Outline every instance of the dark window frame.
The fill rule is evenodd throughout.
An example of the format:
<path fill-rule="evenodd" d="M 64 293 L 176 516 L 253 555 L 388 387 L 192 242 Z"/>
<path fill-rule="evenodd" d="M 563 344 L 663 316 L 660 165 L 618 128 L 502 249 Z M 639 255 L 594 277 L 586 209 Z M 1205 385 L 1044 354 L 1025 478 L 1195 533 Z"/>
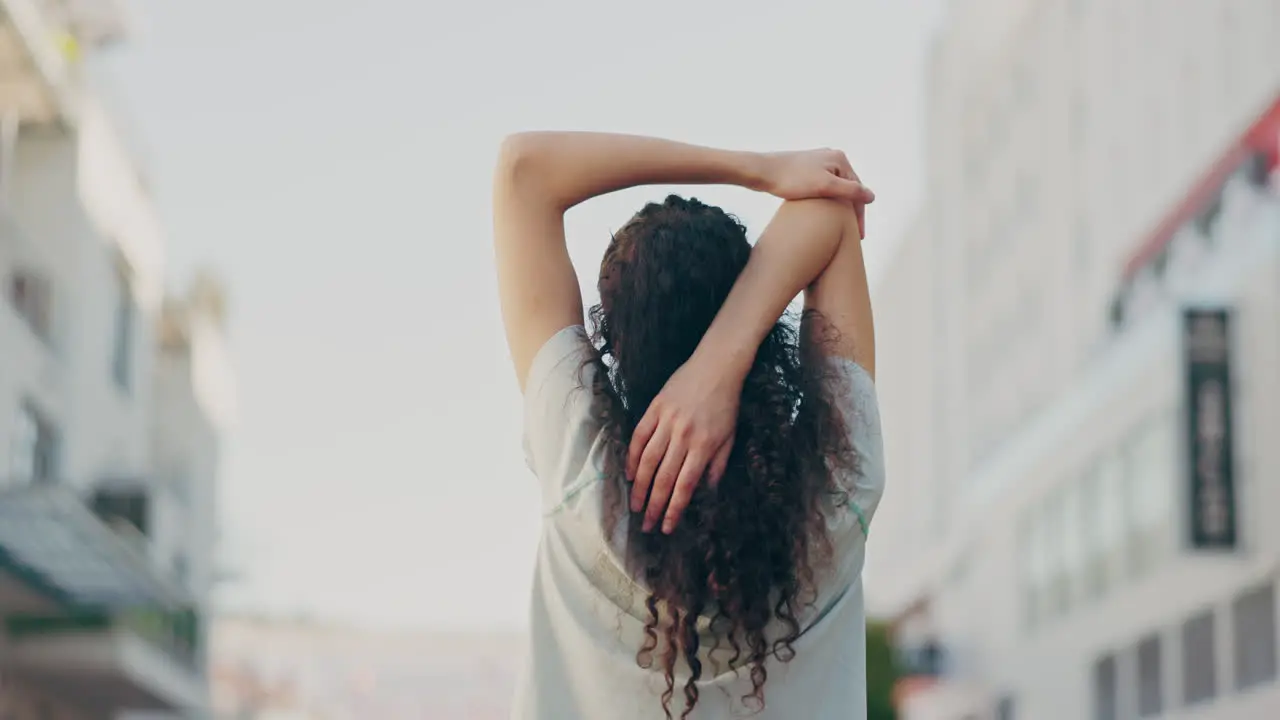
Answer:
<path fill-rule="evenodd" d="M 1165 709 L 1162 636 L 1158 633 L 1151 633 L 1139 641 L 1135 649 L 1135 657 L 1137 668 L 1137 712 L 1139 718 L 1157 717 L 1164 713 Z"/>
<path fill-rule="evenodd" d="M 1094 663 L 1092 670 L 1093 720 L 1119 720 L 1119 677 L 1117 657 L 1113 654 L 1107 654 L 1097 659 Z"/>
<path fill-rule="evenodd" d="M 1183 622 L 1181 629 L 1182 651 L 1182 698 L 1184 706 L 1189 707 L 1210 702 L 1217 698 L 1221 690 L 1218 676 L 1216 615 L 1213 609 L 1207 609 L 1192 616 Z"/>
<path fill-rule="evenodd" d="M 1231 605 L 1231 628 L 1235 669 L 1234 688 L 1238 691 L 1245 691 L 1274 682 L 1278 675 L 1277 638 L 1276 603 L 1276 585 L 1273 580 L 1265 584 L 1249 587 L 1235 597 Z"/>
<path fill-rule="evenodd" d="M 61 427 L 33 401 L 26 399 L 19 404 L 17 411 L 21 418 L 18 422 L 29 423 L 34 434 L 30 441 L 30 467 L 17 469 L 21 474 L 15 480 L 38 484 L 56 482 L 60 471 L 62 447 Z M 18 456 L 10 446 L 10 456 Z M 12 472 L 16 469 L 11 466 L 8 471 Z M 10 443 L 14 442 L 15 438 L 10 437 Z"/>

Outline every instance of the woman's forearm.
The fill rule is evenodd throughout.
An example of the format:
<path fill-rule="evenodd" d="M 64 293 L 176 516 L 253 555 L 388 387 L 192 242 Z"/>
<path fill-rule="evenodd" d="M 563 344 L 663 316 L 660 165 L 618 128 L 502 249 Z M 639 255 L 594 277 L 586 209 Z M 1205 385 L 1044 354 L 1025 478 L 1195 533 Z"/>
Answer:
<path fill-rule="evenodd" d="M 751 367 L 758 347 L 782 315 L 791 301 L 816 280 L 830 263 L 844 240 L 847 217 L 854 212 L 849 204 L 831 200 L 816 199 L 787 202 L 781 207 L 755 247 L 747 264 L 696 351 L 695 355 L 744 377 Z"/>
<path fill-rule="evenodd" d="M 563 211 L 593 197 L 629 187 L 653 184 L 730 184 L 759 189 L 763 181 L 765 158 L 761 154 L 720 150 L 641 136 L 578 132 L 534 132 L 513 135 L 504 142 L 500 166 L 505 181 L 529 192 L 534 192 Z"/>

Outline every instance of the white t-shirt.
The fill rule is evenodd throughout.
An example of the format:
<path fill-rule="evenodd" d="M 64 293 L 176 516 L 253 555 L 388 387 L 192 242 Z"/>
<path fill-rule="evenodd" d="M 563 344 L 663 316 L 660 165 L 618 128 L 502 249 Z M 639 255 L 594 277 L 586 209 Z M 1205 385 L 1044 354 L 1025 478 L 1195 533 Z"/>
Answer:
<path fill-rule="evenodd" d="M 596 366 L 582 362 L 596 355 L 582 326 L 566 328 L 548 340 L 533 361 L 525 387 L 524 447 L 527 464 L 540 481 L 544 520 L 537 556 L 530 616 L 530 638 L 512 717 L 521 720 L 645 720 L 664 717 L 658 699 L 666 684 L 659 669 L 642 670 L 635 657 L 643 642 L 646 590 L 625 571 L 625 522 L 605 522 L 615 503 L 606 502 L 604 473 L 598 406 L 590 381 Z M 756 714 L 740 699 L 751 692 L 750 674 L 743 669 L 701 678 L 699 699 L 691 719 L 720 720 L 744 717 L 817 720 L 866 719 L 865 617 L 861 574 L 864 563 L 866 531 L 884 488 L 883 452 L 878 409 L 872 378 L 849 360 L 833 359 L 841 371 L 836 401 L 848 420 L 859 461 L 858 477 L 841 478 L 850 494 L 849 507 L 830 507 L 827 526 L 836 552 L 829 572 L 819 582 L 817 603 L 800 618 L 803 630 L 790 663 L 769 659 L 764 709 Z M 677 673 L 673 715 L 679 717 L 685 679 Z M 618 527 L 612 537 L 605 528 Z"/>

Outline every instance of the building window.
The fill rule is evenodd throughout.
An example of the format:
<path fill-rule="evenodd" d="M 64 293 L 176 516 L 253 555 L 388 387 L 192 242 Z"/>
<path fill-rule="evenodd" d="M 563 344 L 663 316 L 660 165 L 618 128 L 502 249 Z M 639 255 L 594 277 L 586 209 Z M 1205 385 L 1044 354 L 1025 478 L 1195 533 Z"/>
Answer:
<path fill-rule="evenodd" d="M 1207 611 L 1186 621 L 1182 629 L 1183 699 L 1185 704 L 1189 706 L 1213 699 L 1217 692 L 1216 661 L 1214 623 L 1213 611 Z"/>
<path fill-rule="evenodd" d="M 1123 329 L 1127 315 L 1128 307 L 1128 303 L 1127 292 L 1123 289 L 1114 296 L 1108 307 L 1107 318 L 1110 329 L 1118 331 Z"/>
<path fill-rule="evenodd" d="M 132 367 L 134 332 L 136 310 L 131 285 L 127 274 L 123 269 L 116 272 L 116 293 L 112 361 L 112 375 L 118 387 L 126 391 L 130 389 L 132 384 Z"/>
<path fill-rule="evenodd" d="M 1081 484 L 1077 482 L 1068 482 L 1064 488 L 1061 495 L 1064 535 L 1064 552 L 1065 568 L 1068 581 L 1067 590 L 1070 602 L 1078 604 L 1087 600 L 1090 596 L 1088 585 L 1087 562 L 1087 542 L 1085 537 L 1084 510 Z"/>
<path fill-rule="evenodd" d="M 125 487 L 106 487 L 98 489 L 94 494 L 91 503 L 93 510 L 105 523 L 114 528 L 137 533 L 144 537 L 150 537 L 153 531 L 151 520 L 153 510 L 152 503 L 145 490 L 129 486 Z"/>
<path fill-rule="evenodd" d="M 1277 676 L 1277 656 L 1275 587 L 1273 583 L 1250 590 L 1235 599 L 1232 609 L 1235 666 L 1236 670 L 1235 687 L 1241 691 L 1275 680 Z"/>
<path fill-rule="evenodd" d="M 9 471 L 16 482 L 52 482 L 56 477 L 58 470 L 59 437 L 56 427 L 30 403 L 23 403 L 19 408 L 15 421 L 14 432 L 11 443 L 11 462 Z"/>
<path fill-rule="evenodd" d="M 1175 430 L 1171 413 L 1146 424 L 1135 433 L 1128 449 L 1128 478 L 1130 521 L 1130 556 L 1135 573 L 1140 574 L 1153 568 L 1171 548 L 1174 535 L 1172 520 L 1175 514 L 1173 495 L 1177 464 Z"/>
<path fill-rule="evenodd" d="M 1055 493 L 1049 496 L 1042 507 L 1040 519 L 1044 529 L 1047 555 L 1046 556 L 1048 579 L 1048 611 L 1051 616 L 1063 615 L 1070 609 L 1066 565 L 1066 529 L 1063 523 L 1064 518 L 1059 494 Z"/>
<path fill-rule="evenodd" d="M 1081 485 L 1082 519 L 1082 538 L 1084 542 L 1084 596 L 1089 599 L 1099 597 L 1106 589 L 1106 545 L 1102 527 L 1104 516 L 1104 500 L 1101 488 L 1102 477 L 1100 467 L 1086 472 Z"/>
<path fill-rule="evenodd" d="M 1027 556 L 1027 568 L 1029 592 L 1029 619 L 1032 625 L 1042 624 L 1050 615 L 1050 597 L 1049 593 L 1050 573 L 1048 538 L 1045 526 L 1041 520 L 1039 512 L 1033 512 L 1029 518 L 1027 526 L 1028 539 Z"/>
<path fill-rule="evenodd" d="M 1118 720 L 1118 689 L 1116 660 L 1114 656 L 1106 656 L 1095 663 L 1093 674 L 1094 698 L 1094 720 Z"/>
<path fill-rule="evenodd" d="M 1164 710 L 1162 675 L 1161 644 L 1159 635 L 1153 635 L 1140 642 L 1137 649 L 1138 683 L 1138 717 L 1152 717 L 1160 715 Z"/>
<path fill-rule="evenodd" d="M 1020 576 L 1022 592 L 1022 605 L 1024 628 L 1029 629 L 1034 628 L 1037 622 L 1037 579 L 1034 572 L 1034 555 L 1032 546 L 1034 535 L 1033 523 L 1024 515 L 1020 523 L 1018 533 L 1019 537 L 1018 544 Z"/>
<path fill-rule="evenodd" d="M 1097 519 L 1104 580 L 1103 590 L 1120 585 L 1127 579 L 1128 565 L 1126 521 L 1125 464 L 1122 457 L 1113 452 L 1102 460 L 1097 481 L 1099 514 Z"/>
<path fill-rule="evenodd" d="M 52 311 L 53 299 L 52 284 L 47 277 L 31 271 L 18 270 L 10 276 L 8 291 L 9 300 L 15 310 L 35 335 L 46 342 L 50 340 L 52 332 Z"/>

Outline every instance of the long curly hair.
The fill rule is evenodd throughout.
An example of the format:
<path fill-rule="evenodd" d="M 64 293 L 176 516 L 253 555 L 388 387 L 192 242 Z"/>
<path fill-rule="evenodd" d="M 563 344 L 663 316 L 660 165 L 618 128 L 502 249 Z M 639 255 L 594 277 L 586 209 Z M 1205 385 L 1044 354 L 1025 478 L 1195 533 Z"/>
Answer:
<path fill-rule="evenodd" d="M 857 465 L 842 415 L 833 405 L 828 364 L 821 359 L 829 337 L 820 317 L 782 317 L 761 344 L 743 387 L 735 441 L 725 474 L 715 491 L 701 483 L 673 534 L 641 532 L 642 513 L 630 513 L 618 489 L 614 520 L 628 522 L 627 563 L 648 592 L 645 640 L 636 657 L 641 667 L 661 669 L 667 685 L 660 702 L 670 720 L 678 675 L 684 678 L 681 718 L 687 718 L 699 700 L 698 680 L 707 672 L 748 671 L 753 689 L 741 701 L 760 710 L 765 706 L 766 661 L 771 655 L 784 663 L 793 658 L 804 609 L 816 599 L 815 576 L 832 554 L 823 512 L 826 502 L 842 506 L 849 500 L 834 478 Z M 602 371 L 592 374 L 606 440 L 605 471 L 615 481 L 622 476 L 631 433 L 667 380 L 693 353 L 747 263 L 751 250 L 743 224 L 719 208 L 674 195 L 645 207 L 614 236 L 601 265 L 598 285 L 601 301 L 590 312 Z M 703 666 L 718 650 L 724 650 L 726 668 Z"/>

